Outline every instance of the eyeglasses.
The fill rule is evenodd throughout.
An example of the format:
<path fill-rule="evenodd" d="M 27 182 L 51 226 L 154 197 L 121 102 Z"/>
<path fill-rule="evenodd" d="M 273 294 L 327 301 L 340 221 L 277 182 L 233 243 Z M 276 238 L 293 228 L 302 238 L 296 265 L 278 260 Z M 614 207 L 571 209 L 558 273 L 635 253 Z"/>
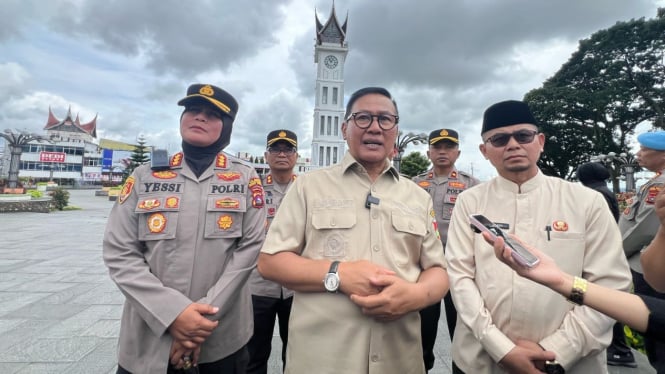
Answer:
<path fill-rule="evenodd" d="M 530 143 L 535 139 L 535 135 L 539 132 L 531 130 L 519 130 L 512 133 L 498 133 L 488 138 L 484 141 L 485 143 L 489 142 L 495 147 L 501 147 L 506 146 L 512 137 L 520 144 L 526 144 Z"/>
<path fill-rule="evenodd" d="M 293 155 L 297 152 L 296 148 L 291 147 L 281 148 L 274 147 L 270 147 L 266 150 L 272 155 L 279 155 L 280 153 L 284 153 L 284 155 L 289 156 Z"/>
<path fill-rule="evenodd" d="M 369 128 L 374 118 L 376 118 L 380 128 L 385 131 L 393 129 L 397 124 L 399 120 L 399 116 L 394 115 L 390 114 L 385 114 L 373 115 L 367 112 L 354 112 L 356 113 L 351 113 L 349 117 L 346 118 L 347 122 L 351 117 L 355 124 L 361 129 L 365 129 Z"/>

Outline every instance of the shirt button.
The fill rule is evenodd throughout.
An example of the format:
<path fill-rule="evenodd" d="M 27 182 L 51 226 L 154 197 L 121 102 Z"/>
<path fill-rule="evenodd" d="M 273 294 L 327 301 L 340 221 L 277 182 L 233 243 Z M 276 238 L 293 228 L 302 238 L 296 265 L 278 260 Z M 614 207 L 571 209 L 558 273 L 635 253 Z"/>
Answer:
<path fill-rule="evenodd" d="M 415 229 L 414 228 L 413 224 L 411 223 L 409 223 L 408 228 L 411 230 Z"/>
<path fill-rule="evenodd" d="M 376 212 L 372 214 L 372 218 L 375 219 L 379 218 L 378 217 L 378 212 L 377 214 Z"/>
<path fill-rule="evenodd" d="M 378 245 L 375 245 L 371 248 L 376 252 L 380 251 L 379 250 L 379 246 Z"/>
<path fill-rule="evenodd" d="M 372 355 L 371 357 L 371 361 L 373 362 L 377 362 L 379 358 L 378 359 L 378 355 Z"/>

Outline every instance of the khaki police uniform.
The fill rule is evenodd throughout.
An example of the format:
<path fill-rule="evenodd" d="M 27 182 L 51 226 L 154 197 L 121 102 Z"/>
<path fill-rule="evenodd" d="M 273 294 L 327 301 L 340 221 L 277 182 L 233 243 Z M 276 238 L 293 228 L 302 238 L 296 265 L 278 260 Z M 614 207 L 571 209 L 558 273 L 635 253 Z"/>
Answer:
<path fill-rule="evenodd" d="M 660 221 L 654 209 L 655 199 L 656 195 L 665 187 L 665 175 L 661 171 L 642 186 L 634 197 L 629 202 L 627 207 L 623 212 L 619 220 L 619 227 L 622 234 L 623 244 L 623 248 L 632 270 L 642 273 L 642 268 L 640 262 L 640 253 L 653 239 L 660 225 Z"/>
<path fill-rule="evenodd" d="M 445 250 L 448 228 L 453 209 L 458 196 L 461 192 L 480 183 L 480 181 L 468 173 L 454 169 L 446 176 L 436 176 L 433 170 L 428 171 L 413 178 L 412 180 L 429 193 L 432 198 L 435 211 L 439 234 Z"/>
<path fill-rule="evenodd" d="M 203 363 L 217 361 L 234 353 L 246 345 L 253 332 L 251 296 L 248 281 L 264 239 L 265 210 L 261 182 L 253 167 L 221 151 L 212 165 L 197 178 L 185 162 L 182 152 L 172 156 L 170 170 L 154 171 L 147 165 L 139 166 L 127 181 L 109 217 L 103 243 L 103 256 L 111 277 L 126 297 L 121 323 L 118 351 L 119 365 L 133 373 L 166 374 L 172 339 L 167 329 L 188 305 L 195 302 L 208 304 L 219 307 L 219 312 L 209 318 L 219 321 L 219 325 L 203 344 L 199 361 Z"/>
<path fill-rule="evenodd" d="M 483 214 L 490 220 L 503 225 L 506 231 L 539 249 L 552 258 L 562 270 L 608 288 L 627 291 L 630 285 L 630 274 L 627 262 L 621 248 L 620 233 L 602 195 L 581 185 L 546 176 L 540 173 L 520 186 L 500 176 L 479 185 L 460 194 L 452 215 L 446 252 L 451 289 L 459 318 L 452 345 L 453 362 L 464 372 L 469 374 L 504 373 L 497 363 L 515 346 L 514 341 L 524 339 L 538 343 L 545 349 L 554 352 L 557 360 L 569 374 L 607 373 L 605 348 L 610 342 L 613 320 L 585 306 L 574 305 L 555 292 L 527 279 L 517 276 L 514 271 L 500 262 L 489 244 L 469 227 L 469 214 Z"/>
<path fill-rule="evenodd" d="M 364 168 L 347 152 L 340 164 L 300 175 L 285 197 L 268 233 L 262 252 L 270 254 L 286 251 L 291 251 L 307 258 L 345 261 L 368 260 L 395 271 L 398 276 L 410 282 L 416 282 L 422 270 L 435 266 L 446 268 L 441 243 L 436 234 L 431 197 L 409 180 L 404 178 L 386 161 L 385 171 L 372 183 Z M 360 308 L 343 293 L 311 292 L 295 292 L 291 314 L 286 366 L 286 374 L 333 373 L 410 374 L 424 372 L 420 339 L 420 322 L 418 312 L 412 312 L 393 322 L 382 323 L 363 314 Z M 366 207 L 367 195 L 371 194 L 378 201 Z"/>
<path fill-rule="evenodd" d="M 283 198 L 288 190 L 296 179 L 295 173 L 288 185 L 284 186 L 275 183 L 271 174 L 267 174 L 263 179 L 263 184 L 265 199 L 265 205 L 267 217 L 266 224 L 266 232 L 267 232 Z M 258 272 L 255 268 L 251 275 L 250 282 L 252 295 L 262 296 L 276 298 L 287 298 L 293 296 L 293 291 L 281 286 L 278 283 L 267 280 L 265 280 Z"/>

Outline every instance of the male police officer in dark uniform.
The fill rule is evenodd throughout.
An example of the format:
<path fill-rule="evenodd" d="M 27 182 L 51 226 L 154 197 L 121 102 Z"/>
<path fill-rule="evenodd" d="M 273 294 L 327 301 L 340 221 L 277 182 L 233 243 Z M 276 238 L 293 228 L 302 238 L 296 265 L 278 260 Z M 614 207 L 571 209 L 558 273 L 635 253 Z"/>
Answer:
<path fill-rule="evenodd" d="M 250 358 L 247 374 L 266 374 L 268 361 L 270 356 L 273 331 L 276 317 L 279 321 L 279 332 L 282 342 L 282 355 L 283 367 L 285 363 L 288 336 L 288 324 L 293 297 L 293 291 L 281 286 L 274 282 L 265 280 L 255 268 L 250 278 L 250 286 L 252 293 L 254 320 L 254 333 L 248 345 Z M 298 157 L 297 148 L 297 135 L 290 130 L 282 129 L 271 131 L 267 137 L 267 149 L 264 156 L 270 168 L 270 172 L 263 178 L 267 215 L 266 232 L 269 227 L 285 194 L 296 177 L 293 171 Z"/>
<path fill-rule="evenodd" d="M 448 227 L 453 208 L 458 194 L 467 189 L 479 183 L 477 179 L 470 175 L 455 168 L 455 163 L 460 154 L 458 133 L 454 130 L 448 129 L 440 129 L 431 132 L 429 136 L 429 148 L 427 152 L 428 157 L 432 163 L 432 169 L 413 178 L 412 180 L 431 194 L 440 238 L 445 249 Z M 433 349 L 436 337 L 441 308 L 440 303 L 436 303 L 420 311 L 421 319 L 421 327 L 424 360 L 426 369 L 430 370 L 434 364 L 434 358 Z M 452 340 L 457 314 L 449 291 L 444 298 L 444 303 L 449 333 Z"/>
<path fill-rule="evenodd" d="M 251 295 L 248 280 L 265 237 L 264 225 L 266 219 L 261 181 L 253 167 L 222 151 L 229 143 L 238 104 L 230 94 L 218 87 L 206 84 L 194 84 L 188 88 L 186 97 L 178 102 L 184 109 L 180 119 L 180 130 L 183 151 L 172 156 L 167 170 L 154 170 L 148 164 L 139 166 L 127 180 L 109 216 L 103 243 L 103 257 L 112 279 L 126 297 L 122 316 L 118 348 L 118 373 L 163 374 L 181 368 L 188 369 L 198 364 L 199 373 L 240 373 L 245 371 L 249 357 L 246 346 L 253 331 Z"/>

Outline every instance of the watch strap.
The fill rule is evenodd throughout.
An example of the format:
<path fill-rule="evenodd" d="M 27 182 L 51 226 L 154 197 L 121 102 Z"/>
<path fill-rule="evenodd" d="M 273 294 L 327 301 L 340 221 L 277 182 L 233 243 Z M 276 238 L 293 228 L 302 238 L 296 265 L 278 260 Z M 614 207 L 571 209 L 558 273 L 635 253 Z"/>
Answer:
<path fill-rule="evenodd" d="M 579 305 L 583 305 L 584 297 L 588 287 L 588 283 L 585 279 L 575 276 L 573 282 L 571 293 L 567 299 L 572 303 Z"/>
<path fill-rule="evenodd" d="M 330 266 L 328 273 L 337 273 L 338 271 L 338 267 L 340 262 L 338 261 L 333 261 Z"/>

